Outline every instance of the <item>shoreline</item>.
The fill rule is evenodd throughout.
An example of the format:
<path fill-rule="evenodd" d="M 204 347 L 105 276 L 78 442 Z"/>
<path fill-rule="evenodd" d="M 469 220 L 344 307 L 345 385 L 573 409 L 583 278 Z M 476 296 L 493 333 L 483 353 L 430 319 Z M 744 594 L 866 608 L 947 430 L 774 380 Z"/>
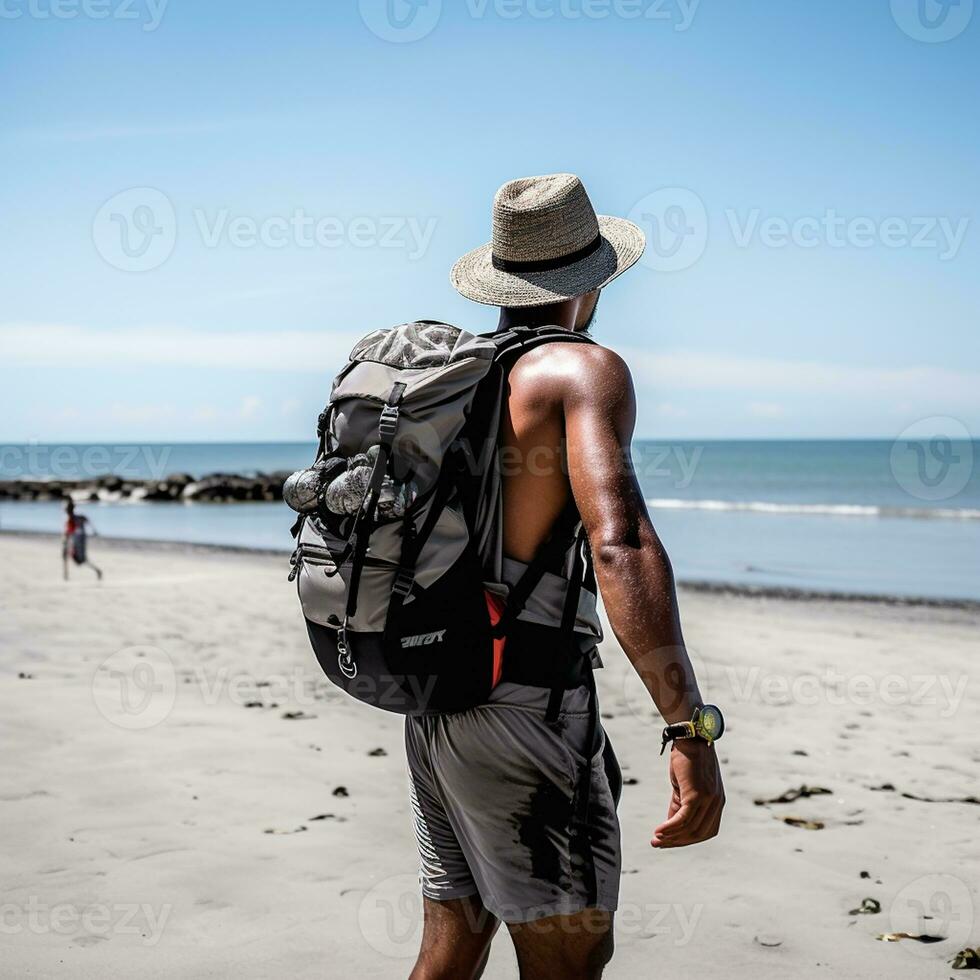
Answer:
<path fill-rule="evenodd" d="M 699 594 L 813 603 L 822 602 L 872 605 L 909 608 L 922 608 L 980 613 L 980 600 L 961 598 L 939 598 L 796 588 L 789 586 L 759 586 L 703 580 L 678 578 L 677 585 L 679 589 Z M 291 549 L 266 548 L 141 538 L 129 538 L 98 535 L 98 543 L 114 550 L 146 551 L 155 550 L 172 554 L 197 554 L 230 555 L 287 558 Z M 62 538 L 58 533 L 28 530 L 0 529 L 0 536 L 28 540 L 32 539 L 56 542 Z"/>

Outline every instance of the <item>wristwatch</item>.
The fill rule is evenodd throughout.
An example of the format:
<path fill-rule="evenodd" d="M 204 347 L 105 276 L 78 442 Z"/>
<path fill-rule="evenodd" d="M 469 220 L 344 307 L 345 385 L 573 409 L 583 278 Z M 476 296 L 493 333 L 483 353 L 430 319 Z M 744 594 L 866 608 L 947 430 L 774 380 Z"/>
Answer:
<path fill-rule="evenodd" d="M 668 743 L 678 739 L 701 738 L 710 745 L 722 737 L 725 729 L 724 718 L 719 708 L 714 705 L 707 704 L 700 708 L 696 708 L 690 721 L 681 722 L 669 725 L 663 729 L 661 756 Z"/>

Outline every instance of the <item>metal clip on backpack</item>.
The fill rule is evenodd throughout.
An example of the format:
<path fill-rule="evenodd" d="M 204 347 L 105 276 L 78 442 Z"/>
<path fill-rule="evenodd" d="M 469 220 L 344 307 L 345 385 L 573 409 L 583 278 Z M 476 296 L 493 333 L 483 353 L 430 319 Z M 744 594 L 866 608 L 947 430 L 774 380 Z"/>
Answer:
<path fill-rule="evenodd" d="M 549 341 L 592 342 L 589 337 L 556 328 L 519 328 L 492 335 L 474 335 L 442 322 L 420 321 L 373 332 L 358 342 L 337 378 L 318 425 L 319 449 L 313 466 L 288 478 L 283 497 L 301 515 L 292 529 L 298 543 L 290 561 L 314 653 L 327 676 L 351 696 L 383 709 L 405 714 L 458 711 L 484 702 L 501 676 L 503 641 L 542 576 L 574 545 L 576 552 L 562 619 L 562 633 L 570 638 L 588 554 L 574 506 L 565 510 L 552 535 L 503 603 L 485 589 L 488 544 L 499 526 L 498 429 L 506 372 L 522 351 Z"/>

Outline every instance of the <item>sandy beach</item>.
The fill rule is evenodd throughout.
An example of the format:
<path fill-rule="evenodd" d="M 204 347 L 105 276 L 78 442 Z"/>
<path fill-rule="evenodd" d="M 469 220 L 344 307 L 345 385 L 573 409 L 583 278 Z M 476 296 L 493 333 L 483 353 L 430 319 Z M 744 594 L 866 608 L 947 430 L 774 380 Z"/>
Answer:
<path fill-rule="evenodd" d="M 100 585 L 86 568 L 62 582 L 58 542 L 49 536 L 1 535 L 0 540 L 0 813 L 3 868 L 0 931 L 4 977 L 396 977 L 408 975 L 416 947 L 420 906 L 399 718 L 356 705 L 329 685 L 312 659 L 284 557 L 94 540 L 90 551 L 107 575 Z M 963 947 L 980 945 L 979 741 L 974 727 L 980 695 L 976 664 L 980 612 L 973 608 L 775 598 L 681 590 L 681 611 L 704 691 L 729 717 L 722 755 L 729 802 L 720 838 L 688 850 L 656 852 L 647 841 L 667 807 L 666 764 L 658 755 L 660 723 L 612 638 L 606 640 L 599 680 L 604 722 L 628 777 L 621 808 L 625 867 L 611 978 L 658 976 L 912 978 L 951 976 L 949 961 Z M 506 935 L 497 935 L 486 977 L 516 977 L 516 963 Z M 943 941 L 878 941 L 877 936 L 902 932 Z M 786 802 L 766 802 L 803 787 L 808 793 Z"/>

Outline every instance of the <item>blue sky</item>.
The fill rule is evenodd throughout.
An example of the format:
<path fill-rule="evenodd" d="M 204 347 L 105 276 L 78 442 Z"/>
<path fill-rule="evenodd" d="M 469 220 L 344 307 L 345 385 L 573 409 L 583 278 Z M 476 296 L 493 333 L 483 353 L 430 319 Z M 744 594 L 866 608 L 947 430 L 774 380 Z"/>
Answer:
<path fill-rule="evenodd" d="M 725 0 L 463 0 L 251 3 L 240 0 L 3 0 L 0 15 L 0 141 L 4 178 L 0 185 L 0 441 L 306 439 L 350 342 L 370 329 L 419 317 L 444 319 L 476 331 L 493 328 L 494 312 L 458 297 L 447 279 L 454 258 L 488 239 L 492 192 L 507 178 L 569 169 L 582 175 L 599 212 L 634 216 L 651 240 L 645 259 L 603 295 L 596 335 L 631 361 L 639 397 L 638 435 L 657 438 L 778 437 L 891 437 L 924 417 L 949 416 L 980 433 L 979 229 L 980 17 L 969 0 L 948 7 L 936 0 Z"/>

